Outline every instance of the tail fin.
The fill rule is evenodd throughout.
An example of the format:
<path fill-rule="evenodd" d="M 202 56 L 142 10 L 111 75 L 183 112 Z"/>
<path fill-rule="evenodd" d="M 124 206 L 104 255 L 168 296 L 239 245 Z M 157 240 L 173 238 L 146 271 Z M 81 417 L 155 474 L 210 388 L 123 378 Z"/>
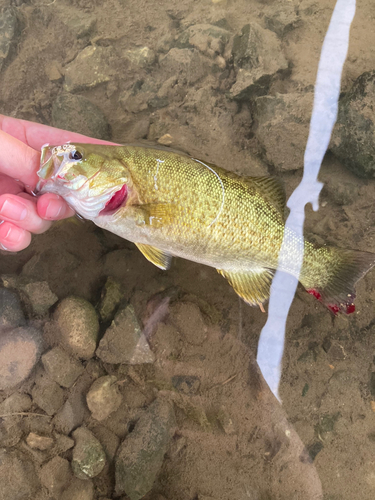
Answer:
<path fill-rule="evenodd" d="M 331 312 L 335 315 L 340 312 L 347 314 L 353 313 L 355 310 L 354 300 L 356 296 L 355 290 L 355 286 L 358 280 L 362 278 L 375 264 L 375 254 L 360 251 L 350 250 L 344 250 L 332 247 L 323 247 L 317 250 L 318 255 L 318 261 L 322 259 L 326 261 L 323 265 L 325 275 L 320 277 L 320 284 L 310 287 L 306 287 L 307 292 L 314 296 L 329 308 Z"/>

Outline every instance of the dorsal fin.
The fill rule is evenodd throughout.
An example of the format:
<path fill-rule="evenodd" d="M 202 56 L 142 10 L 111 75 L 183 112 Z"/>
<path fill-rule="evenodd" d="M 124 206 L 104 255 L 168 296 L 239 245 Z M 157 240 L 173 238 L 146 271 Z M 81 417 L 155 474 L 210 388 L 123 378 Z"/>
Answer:
<path fill-rule="evenodd" d="M 244 177 L 244 182 L 249 180 L 253 186 L 254 184 L 258 187 L 261 194 L 266 200 L 278 210 L 284 220 L 284 216 L 286 201 L 286 197 L 284 188 L 282 183 L 279 179 L 272 177 Z"/>

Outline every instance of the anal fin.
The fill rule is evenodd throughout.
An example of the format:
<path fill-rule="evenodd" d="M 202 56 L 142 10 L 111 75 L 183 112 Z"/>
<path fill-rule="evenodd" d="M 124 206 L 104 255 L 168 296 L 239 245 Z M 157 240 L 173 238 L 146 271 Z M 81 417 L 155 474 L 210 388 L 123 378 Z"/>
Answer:
<path fill-rule="evenodd" d="M 171 255 L 156 248 L 152 246 L 138 243 L 135 243 L 137 247 L 145 257 L 145 258 L 151 262 L 160 269 L 165 270 L 170 267 L 171 259 Z"/>
<path fill-rule="evenodd" d="M 248 304 L 254 306 L 260 306 L 262 311 L 262 304 L 269 298 L 270 292 L 270 288 L 274 272 L 268 269 L 262 268 L 250 270 L 251 271 L 230 272 L 218 269 L 218 272 L 227 279 L 229 283 L 234 289 L 237 294 Z"/>

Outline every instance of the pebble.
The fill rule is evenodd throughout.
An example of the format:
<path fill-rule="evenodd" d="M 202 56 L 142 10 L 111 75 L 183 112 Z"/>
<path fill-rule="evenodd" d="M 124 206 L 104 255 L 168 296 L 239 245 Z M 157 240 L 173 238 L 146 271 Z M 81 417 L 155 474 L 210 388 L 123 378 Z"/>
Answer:
<path fill-rule="evenodd" d="M 30 396 L 23 393 L 15 392 L 0 403 L 0 446 L 5 446 L 9 447 L 14 446 L 19 442 L 23 434 L 23 416 L 16 414 L 26 412 L 31 409 L 32 403 Z"/>
<path fill-rule="evenodd" d="M 52 106 L 52 122 L 54 126 L 60 128 L 74 132 L 105 140 L 110 140 L 111 136 L 110 125 L 102 110 L 95 104 L 85 97 L 68 93 L 63 93 L 57 97 Z"/>
<path fill-rule="evenodd" d="M 110 414 L 118 409 L 122 402 L 122 398 L 117 381 L 117 376 L 107 376 L 101 377 L 92 384 L 86 397 L 88 407 L 92 413 L 93 418 L 100 421 L 106 419 Z"/>
<path fill-rule="evenodd" d="M 124 439 L 119 448 L 115 464 L 115 490 L 117 495 L 125 493 L 132 500 L 139 500 L 151 490 L 154 482 L 160 471 L 164 460 L 164 456 L 168 449 L 170 441 L 175 429 L 176 422 L 173 407 L 169 402 L 156 399 L 147 409 L 137 422 L 133 431 Z"/>
<path fill-rule="evenodd" d="M 2 448 L 0 451 L 0 476 L 1 480 L 0 495 L 0 500 L 21 500 L 34 499 L 40 487 L 40 485 L 33 463 L 27 455 L 16 449 L 8 450 Z"/>
<path fill-rule="evenodd" d="M 21 287 L 21 289 L 27 296 L 31 304 L 34 314 L 38 316 L 42 316 L 48 313 L 49 309 L 58 301 L 58 297 L 51 291 L 47 282 L 43 281 L 44 282 L 35 282 L 29 283 Z"/>
<path fill-rule="evenodd" d="M 120 441 L 119 437 L 116 434 L 106 427 L 99 425 L 91 429 L 94 435 L 99 441 L 101 443 L 106 454 L 107 459 L 110 463 L 114 460 Z"/>
<path fill-rule="evenodd" d="M 78 427 L 72 434 L 75 441 L 75 445 L 73 449 L 72 469 L 76 477 L 80 479 L 86 479 L 96 477 L 103 469 L 106 462 L 106 457 L 102 446 L 90 430 L 84 427 Z"/>
<path fill-rule="evenodd" d="M 199 377 L 195 376 L 190 376 L 174 375 L 171 380 L 174 387 L 180 392 L 184 394 L 195 394 L 198 392 L 200 385 L 200 381 Z"/>
<path fill-rule="evenodd" d="M 28 377 L 40 358 L 42 341 L 41 333 L 38 329 L 31 327 L 20 327 L 10 331 L 3 332 L 0 338 L 0 390 L 8 390 L 14 388 Z"/>
<path fill-rule="evenodd" d="M 111 64 L 111 60 L 114 54 L 111 48 L 91 45 L 83 49 L 72 62 L 65 67 L 65 78 L 64 89 L 68 92 L 75 92 L 95 87 L 100 84 L 111 81 L 111 74 L 113 70 Z"/>
<path fill-rule="evenodd" d="M 18 295 L 15 291 L 4 288 L 0 288 L 0 331 L 4 328 L 23 326 L 25 323 L 25 318 L 22 309 L 20 300 Z"/>
<path fill-rule="evenodd" d="M 84 368 L 81 362 L 71 357 L 68 353 L 58 346 L 43 354 L 41 358 L 42 363 L 49 377 L 63 387 L 67 388 L 71 387 L 76 380 L 83 372 Z"/>
<path fill-rule="evenodd" d="M 288 69 L 288 63 L 282 51 L 280 42 L 275 34 L 269 30 L 263 28 L 256 23 L 246 24 L 242 29 L 241 34 L 234 37 L 232 53 L 234 65 L 237 70 L 236 81 L 230 90 L 230 95 L 235 99 L 240 100 L 247 99 L 254 96 L 264 95 L 267 93 L 272 80 L 277 73 L 284 71 Z"/>
<path fill-rule="evenodd" d="M 51 496 L 59 499 L 62 492 L 70 482 L 72 478 L 71 468 L 69 462 L 65 459 L 59 456 L 57 456 L 42 466 L 39 473 L 40 479 L 43 486 L 47 489 Z"/>
<path fill-rule="evenodd" d="M 262 96 L 257 98 L 254 103 L 253 116 L 256 121 L 257 125 L 255 129 L 255 134 L 262 147 L 266 162 L 274 166 L 279 172 L 302 169 L 304 161 L 304 153 L 309 131 L 309 124 L 313 100 L 313 92 L 301 93 L 277 94 L 274 96 Z"/>
<path fill-rule="evenodd" d="M 26 443 L 32 448 L 34 448 L 42 451 L 46 450 L 50 448 L 54 445 L 54 439 L 50 437 L 38 435 L 38 434 L 31 432 L 30 432 L 26 439 Z"/>
<path fill-rule="evenodd" d="M 292 2 L 283 4 L 282 8 L 278 9 L 272 8 L 272 12 L 264 17 L 265 25 L 269 30 L 274 32 L 281 38 L 291 31 L 302 25 L 302 21 L 298 14 L 297 15 L 296 9 Z"/>
<path fill-rule="evenodd" d="M 123 299 L 123 293 L 121 283 L 114 278 L 109 276 L 102 290 L 101 294 L 100 303 L 98 309 L 101 320 L 104 322 L 108 321 L 113 318 L 113 315 L 115 310 Z"/>
<path fill-rule="evenodd" d="M 125 51 L 124 56 L 127 59 L 133 64 L 141 68 L 145 68 L 152 65 L 156 61 L 156 56 L 155 52 L 151 49 L 145 46 L 146 47 L 139 47 L 135 49 Z"/>
<path fill-rule="evenodd" d="M 41 370 L 37 375 L 35 384 L 32 390 L 32 394 L 33 402 L 36 404 L 49 415 L 53 415 L 60 409 L 64 402 L 64 390 L 54 381 L 49 378 L 44 371 Z"/>
<path fill-rule="evenodd" d="M 199 308 L 196 304 L 188 302 L 183 302 L 181 303 L 177 303 L 171 306 L 170 309 L 169 321 L 178 331 L 186 342 L 195 345 L 200 345 L 205 341 L 207 333 L 207 326 L 204 321 L 202 314 Z"/>
<path fill-rule="evenodd" d="M 173 48 L 165 55 L 160 56 L 159 63 L 164 79 L 167 79 L 173 76 L 179 76 L 182 78 L 187 80 L 191 85 L 196 83 L 207 75 L 211 61 L 200 54 L 197 50 Z"/>
<path fill-rule="evenodd" d="M 333 133 L 330 147 L 335 156 L 349 169 L 359 176 L 366 178 L 371 178 L 375 177 L 375 144 L 374 142 L 375 130 L 373 111 L 373 105 L 375 98 L 375 70 L 361 74 L 354 83 L 351 89 L 339 100 L 339 108 L 337 121 Z"/>
<path fill-rule="evenodd" d="M 95 309 L 92 304 L 82 298 L 72 296 L 64 299 L 60 302 L 54 314 L 54 319 L 58 326 L 61 333 L 60 341 L 65 348 L 75 356 L 86 360 L 91 358 L 95 352 L 99 331 L 99 324 Z"/>
<path fill-rule="evenodd" d="M 19 24 L 17 19 L 16 10 L 10 7 L 6 7 L 1 10 L 0 15 L 0 72 L 4 64 L 8 57 L 11 53 L 14 48 L 15 44 L 19 31 Z"/>
<path fill-rule="evenodd" d="M 105 333 L 99 344 L 96 354 L 102 361 L 113 364 L 124 363 L 133 364 L 154 363 L 155 357 L 150 348 L 139 324 L 132 305 L 129 305 L 118 311 L 112 323 Z"/>
<path fill-rule="evenodd" d="M 81 480 L 74 477 L 67 488 L 62 494 L 60 500 L 94 500 L 94 483 L 90 480 Z"/>

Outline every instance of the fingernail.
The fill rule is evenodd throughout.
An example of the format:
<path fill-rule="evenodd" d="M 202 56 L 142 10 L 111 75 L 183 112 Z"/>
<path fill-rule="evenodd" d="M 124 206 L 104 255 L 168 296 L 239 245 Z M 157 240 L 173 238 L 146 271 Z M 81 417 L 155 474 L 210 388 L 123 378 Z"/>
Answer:
<path fill-rule="evenodd" d="M 3 239 L 7 241 L 9 243 L 18 243 L 23 235 L 24 231 L 18 227 L 12 226 L 13 227 L 9 227 L 8 231 L 6 233 L 3 237 Z"/>
<path fill-rule="evenodd" d="M 12 199 L 8 200 L 5 200 L 0 209 L 0 216 L 10 219 L 14 221 L 21 221 L 25 219 L 27 215 L 27 208 L 23 204 L 16 201 Z"/>
<path fill-rule="evenodd" d="M 60 214 L 62 210 L 62 205 L 61 201 L 51 199 L 48 204 L 46 209 L 45 216 L 46 217 L 52 219 L 57 219 Z"/>

